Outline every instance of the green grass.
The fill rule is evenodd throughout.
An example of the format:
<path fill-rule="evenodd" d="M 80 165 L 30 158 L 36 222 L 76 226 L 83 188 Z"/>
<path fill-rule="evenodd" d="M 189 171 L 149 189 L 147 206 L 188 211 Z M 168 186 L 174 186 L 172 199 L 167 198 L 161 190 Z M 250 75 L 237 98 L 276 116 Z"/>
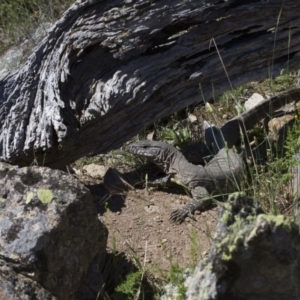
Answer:
<path fill-rule="evenodd" d="M 221 95 L 219 100 L 222 105 L 227 109 L 225 110 L 230 110 L 232 101 L 236 102 L 235 103 L 235 108 L 237 112 L 238 113 L 242 113 L 243 111 L 241 103 L 240 98 L 243 94 L 243 92 L 246 88 L 246 85 L 243 85 L 233 90 L 230 90 L 225 92 Z"/>
<path fill-rule="evenodd" d="M 22 40 L 27 39 L 34 44 L 38 43 L 40 41 L 33 41 L 32 34 L 39 25 L 45 22 L 54 22 L 75 0 L 2 0 L 0 3 L 0 55 L 12 45 L 20 43 Z"/>

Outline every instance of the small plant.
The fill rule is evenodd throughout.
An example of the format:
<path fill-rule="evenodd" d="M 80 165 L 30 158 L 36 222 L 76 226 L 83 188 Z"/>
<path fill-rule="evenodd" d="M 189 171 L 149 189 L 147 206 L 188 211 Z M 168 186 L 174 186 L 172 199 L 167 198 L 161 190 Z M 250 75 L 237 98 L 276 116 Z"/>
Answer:
<path fill-rule="evenodd" d="M 174 264 L 174 261 L 171 265 L 169 272 L 169 280 L 171 285 L 177 288 L 173 288 L 173 291 L 175 295 L 176 293 L 176 298 L 173 299 L 180 300 L 184 300 L 187 289 L 187 288 L 184 283 L 186 275 L 185 274 L 185 270 L 179 267 L 178 263 L 176 261 Z"/>
<path fill-rule="evenodd" d="M 286 154 L 290 157 L 291 157 L 300 151 L 300 122 L 298 114 L 296 115 L 295 116 L 295 122 L 293 126 L 289 129 L 288 133 L 284 147 L 286 150 Z"/>
<path fill-rule="evenodd" d="M 243 112 L 244 110 L 244 109 L 239 100 L 238 100 L 242 95 L 246 87 L 247 86 L 243 85 L 241 86 L 240 86 L 235 89 L 225 92 L 221 95 L 220 100 L 219 100 L 221 104 L 226 107 L 227 110 L 230 109 L 232 101 L 234 101 L 236 111 L 238 114 Z"/>
<path fill-rule="evenodd" d="M 164 287 L 165 295 L 171 299 L 182 300 L 186 299 L 187 286 L 186 283 L 187 278 L 190 276 L 199 260 L 199 257 L 201 257 L 198 233 L 196 229 L 192 228 L 190 235 L 191 246 L 190 251 L 190 256 L 191 262 L 189 268 L 181 268 L 176 260 L 175 262 L 172 256 L 164 243 L 161 243 L 170 264 L 170 268 L 166 277 L 167 282 L 170 282 Z"/>
<path fill-rule="evenodd" d="M 172 143 L 172 144 L 180 146 L 181 145 L 187 141 L 192 139 L 192 134 L 189 128 L 184 128 L 176 130 L 177 129 L 175 129 L 166 128 L 162 130 L 161 135 L 161 136 L 163 140 L 171 141 Z"/>
<path fill-rule="evenodd" d="M 116 299 L 134 299 L 134 297 L 137 293 L 141 282 L 142 271 L 138 271 L 133 273 L 128 274 L 123 282 L 115 288 L 114 297 Z"/>
<path fill-rule="evenodd" d="M 300 132 L 299 121 L 296 119 L 293 126 L 289 128 L 286 136 L 282 142 L 282 138 L 278 141 L 275 148 L 272 144 L 269 145 L 268 158 L 267 162 L 263 165 L 260 166 L 255 164 L 253 168 L 251 168 L 252 184 L 252 189 L 249 189 L 250 195 L 256 195 L 260 200 L 260 204 L 264 209 L 267 212 L 274 214 L 282 213 L 290 206 L 293 201 L 293 196 L 291 192 L 290 184 L 292 177 L 292 170 L 298 163 L 295 158 L 300 149 L 300 139 L 299 141 Z"/>
<path fill-rule="evenodd" d="M 193 136 L 192 131 L 190 127 L 191 126 L 191 122 L 187 118 L 183 118 L 179 113 L 176 113 L 171 116 L 168 121 L 165 125 L 164 122 L 158 122 L 156 125 L 156 131 L 157 139 L 160 140 L 164 140 L 169 142 L 174 145 L 179 146 L 180 146 L 185 143 L 192 140 Z M 184 114 L 185 116 L 183 117 L 186 117 L 186 113 Z"/>
<path fill-rule="evenodd" d="M 203 258 L 200 256 L 202 256 L 200 250 L 201 250 L 200 245 L 200 243 L 197 230 L 193 227 L 191 230 L 190 235 L 191 246 L 190 251 L 191 264 L 191 268 L 194 269 L 199 260 L 199 258 Z"/>
<path fill-rule="evenodd" d="M 295 85 L 294 77 L 291 73 L 287 73 L 279 76 L 273 79 L 273 78 L 266 79 L 266 80 L 262 82 L 261 87 L 264 90 L 268 90 L 269 88 L 272 93 L 277 93 L 288 90 L 289 89 L 296 86 Z"/>

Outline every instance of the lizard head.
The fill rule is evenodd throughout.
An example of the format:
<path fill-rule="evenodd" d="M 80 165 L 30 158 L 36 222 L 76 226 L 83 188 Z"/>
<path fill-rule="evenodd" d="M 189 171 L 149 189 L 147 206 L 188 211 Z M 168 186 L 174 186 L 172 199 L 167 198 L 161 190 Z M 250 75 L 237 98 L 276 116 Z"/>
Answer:
<path fill-rule="evenodd" d="M 129 145 L 125 148 L 127 152 L 137 155 L 149 158 L 155 158 L 160 155 L 162 151 L 165 151 L 168 146 L 168 144 L 162 142 L 146 140 L 143 140 Z"/>
<path fill-rule="evenodd" d="M 174 166 L 174 160 L 177 158 L 178 150 L 172 146 L 166 143 L 162 142 L 145 140 L 128 145 L 125 150 L 130 153 L 151 159 L 157 166 L 167 173 L 171 172 L 170 166 Z"/>
<path fill-rule="evenodd" d="M 182 154 L 174 147 L 166 143 L 162 142 L 152 141 L 146 140 L 144 141 L 140 141 L 136 143 L 129 144 L 125 149 L 130 153 L 148 158 L 152 160 L 157 166 L 165 172 L 169 174 L 177 172 L 178 166 L 182 161 L 186 161 Z"/>

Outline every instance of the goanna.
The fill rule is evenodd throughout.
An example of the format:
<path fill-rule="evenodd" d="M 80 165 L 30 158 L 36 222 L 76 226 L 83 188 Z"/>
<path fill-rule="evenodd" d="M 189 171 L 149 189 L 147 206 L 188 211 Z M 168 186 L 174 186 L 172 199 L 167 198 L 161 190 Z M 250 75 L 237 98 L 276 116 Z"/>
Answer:
<path fill-rule="evenodd" d="M 185 206 L 172 212 L 170 220 L 176 223 L 182 223 L 187 216 L 191 217 L 196 210 L 203 211 L 207 209 L 212 203 L 212 199 L 211 194 L 226 194 L 238 190 L 240 182 L 244 175 L 245 165 L 240 155 L 235 153 L 233 149 L 222 148 L 205 167 L 192 164 L 188 162 L 181 152 L 174 147 L 164 142 L 146 140 L 131 144 L 125 149 L 130 153 L 151 159 L 154 163 L 166 173 L 170 175 L 170 178 L 189 188 L 193 197 Z"/>

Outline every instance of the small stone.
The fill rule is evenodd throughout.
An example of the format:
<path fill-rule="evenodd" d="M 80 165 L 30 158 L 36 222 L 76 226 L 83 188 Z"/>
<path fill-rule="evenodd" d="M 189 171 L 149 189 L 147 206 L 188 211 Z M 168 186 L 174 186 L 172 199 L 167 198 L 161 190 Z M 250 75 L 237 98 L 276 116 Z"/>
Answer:
<path fill-rule="evenodd" d="M 151 205 L 153 204 L 149 205 L 148 205 L 144 207 L 144 210 L 149 213 L 158 212 L 159 212 L 159 207 L 155 205 Z"/>
<path fill-rule="evenodd" d="M 90 176 L 96 178 L 94 177 L 98 177 L 103 178 L 107 170 L 107 168 L 106 167 L 102 165 L 98 165 L 93 163 L 94 164 L 90 164 L 83 167 L 83 170 Z"/>
<path fill-rule="evenodd" d="M 188 118 L 191 123 L 193 123 L 197 121 L 197 117 L 195 115 L 191 114 L 190 115 L 189 113 Z"/>
<path fill-rule="evenodd" d="M 82 174 L 81 172 L 82 171 L 76 168 L 72 168 L 76 175 L 78 176 Z"/>
<path fill-rule="evenodd" d="M 159 222 L 163 222 L 163 220 L 159 217 L 161 216 L 155 216 L 153 219 L 154 221 Z"/>
<path fill-rule="evenodd" d="M 154 131 L 150 132 L 148 135 L 147 133 L 146 139 L 149 140 L 153 140 L 153 137 L 155 132 Z"/>
<path fill-rule="evenodd" d="M 264 100 L 265 100 L 263 96 L 257 93 L 253 93 L 253 95 L 246 101 L 244 105 L 246 110 L 247 111 L 251 109 L 257 105 Z"/>

